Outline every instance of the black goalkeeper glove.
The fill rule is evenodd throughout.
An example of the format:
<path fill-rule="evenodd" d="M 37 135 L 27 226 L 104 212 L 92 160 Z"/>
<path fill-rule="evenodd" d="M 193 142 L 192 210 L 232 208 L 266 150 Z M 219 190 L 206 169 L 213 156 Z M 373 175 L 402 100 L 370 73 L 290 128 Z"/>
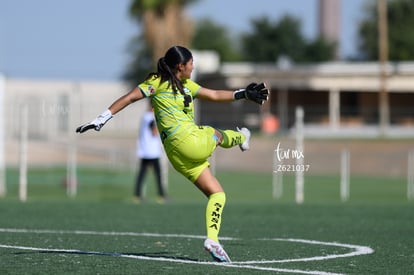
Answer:
<path fill-rule="evenodd" d="M 268 100 L 269 91 L 268 90 L 265 84 L 266 83 L 250 83 L 245 89 L 241 89 L 234 91 L 233 95 L 235 100 L 243 99 L 247 99 L 255 102 L 261 105 L 266 101 Z"/>
<path fill-rule="evenodd" d="M 96 131 L 100 131 L 100 129 L 104 126 L 107 121 L 113 117 L 111 112 L 109 111 L 111 110 L 107 110 L 104 112 L 95 119 L 92 121 L 83 125 L 79 126 L 76 130 L 77 133 L 82 133 L 91 129 L 95 129 Z"/>

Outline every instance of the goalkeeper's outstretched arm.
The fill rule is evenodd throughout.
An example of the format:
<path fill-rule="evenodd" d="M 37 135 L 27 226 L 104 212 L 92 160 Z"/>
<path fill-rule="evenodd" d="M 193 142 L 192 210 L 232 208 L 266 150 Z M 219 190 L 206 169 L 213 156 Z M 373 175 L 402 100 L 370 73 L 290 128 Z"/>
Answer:
<path fill-rule="evenodd" d="M 75 132 L 82 133 L 91 129 L 98 131 L 117 113 L 123 109 L 130 104 L 143 98 L 145 98 L 141 91 L 137 86 L 136 88 L 132 90 L 128 93 L 122 96 L 112 103 L 109 108 L 102 113 L 97 118 L 90 122 L 82 125 L 77 128 Z"/>
<path fill-rule="evenodd" d="M 226 102 L 235 100 L 244 99 L 249 100 L 261 105 L 268 100 L 269 92 L 268 88 L 266 87 L 265 83 L 250 83 L 247 87 L 243 89 L 239 89 L 235 91 L 221 90 L 214 90 L 202 87 L 196 96 L 199 98 L 213 101 L 217 101 Z"/>

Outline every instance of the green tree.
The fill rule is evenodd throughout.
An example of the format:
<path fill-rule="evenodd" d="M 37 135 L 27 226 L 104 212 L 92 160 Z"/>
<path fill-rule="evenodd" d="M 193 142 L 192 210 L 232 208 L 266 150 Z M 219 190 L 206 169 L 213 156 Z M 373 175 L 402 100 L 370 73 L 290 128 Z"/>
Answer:
<path fill-rule="evenodd" d="M 173 45 L 178 45 L 189 46 L 193 32 L 193 26 L 192 22 L 186 15 L 184 11 L 185 6 L 198 0 L 131 0 L 129 11 L 131 17 L 136 20 L 141 27 L 142 33 L 132 38 L 129 44 L 129 52 L 132 60 L 127 67 L 125 72 L 123 78 L 133 85 L 134 85 L 144 77 L 154 65 L 158 58 L 164 55 L 165 51 Z"/>
<path fill-rule="evenodd" d="M 414 0 L 388 0 L 387 12 L 388 26 L 389 59 L 394 61 L 413 60 L 414 58 L 414 33 L 413 29 L 414 23 Z M 367 3 L 364 9 L 364 18 L 359 25 L 359 49 L 362 54 L 363 59 L 370 60 L 378 60 L 378 22 L 377 1 Z"/>
<path fill-rule="evenodd" d="M 215 50 L 220 56 L 221 61 L 236 61 L 240 59 L 240 55 L 238 51 L 235 46 L 238 44 L 232 41 L 228 31 L 226 28 L 215 23 L 209 19 L 203 19 L 198 21 L 196 27 L 194 35 L 192 42 L 192 48 L 199 50 Z"/>
<path fill-rule="evenodd" d="M 307 43 L 304 56 L 304 62 L 323 62 L 327 61 L 332 60 L 335 58 L 335 44 L 336 43 L 327 41 L 324 37 L 320 36 L 319 35 L 316 39 Z"/>
<path fill-rule="evenodd" d="M 149 72 L 155 70 L 155 64 L 152 56 L 153 54 L 151 47 L 148 44 L 141 36 L 136 36 L 130 40 L 128 47 L 128 51 L 130 55 L 130 61 L 127 65 L 126 69 L 122 77 L 131 87 L 135 86 L 147 76 Z"/>
<path fill-rule="evenodd" d="M 300 32 L 300 24 L 299 20 L 286 15 L 278 22 L 271 22 L 268 17 L 264 18 L 253 19 L 251 22 L 253 30 L 251 33 L 246 34 L 242 37 L 243 51 L 246 59 L 253 62 L 276 61 L 279 56 L 288 56 L 293 60 L 298 61 L 302 59 L 302 54 L 304 50 L 304 42 Z"/>
<path fill-rule="evenodd" d="M 334 59 L 334 45 L 319 37 L 312 41 L 307 41 L 301 32 L 301 21 L 289 15 L 286 15 L 276 22 L 272 22 L 267 18 L 260 18 L 252 20 L 253 31 L 242 36 L 243 51 L 244 55 L 247 60 L 255 62 L 264 62 L 275 61 L 282 56 L 286 56 L 295 62 L 316 62 Z"/>

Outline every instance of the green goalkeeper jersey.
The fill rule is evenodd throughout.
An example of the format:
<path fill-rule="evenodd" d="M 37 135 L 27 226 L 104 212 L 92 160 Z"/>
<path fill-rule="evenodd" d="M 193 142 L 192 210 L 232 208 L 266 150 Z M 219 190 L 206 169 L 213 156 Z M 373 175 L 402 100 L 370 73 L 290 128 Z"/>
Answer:
<path fill-rule="evenodd" d="M 153 106 L 157 124 L 160 135 L 165 147 L 166 151 L 180 144 L 185 137 L 189 135 L 196 126 L 194 120 L 194 107 L 193 100 L 201 87 L 201 86 L 189 79 L 182 81 L 186 97 L 178 91 L 174 94 L 171 84 L 167 81 L 160 83 L 160 77 L 155 76 L 137 85 L 145 96 L 150 98 Z"/>

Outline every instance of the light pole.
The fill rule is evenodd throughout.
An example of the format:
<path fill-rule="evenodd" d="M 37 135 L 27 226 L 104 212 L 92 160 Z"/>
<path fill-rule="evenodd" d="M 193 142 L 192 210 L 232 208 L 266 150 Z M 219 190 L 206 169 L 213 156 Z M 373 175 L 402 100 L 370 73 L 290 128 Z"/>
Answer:
<path fill-rule="evenodd" d="M 390 122 L 389 101 L 387 87 L 387 73 L 388 51 L 389 53 L 388 44 L 388 31 L 387 8 L 387 0 L 378 0 L 378 33 L 379 65 L 380 68 L 379 73 L 379 115 L 380 133 L 382 136 L 386 136 L 388 127 Z"/>

